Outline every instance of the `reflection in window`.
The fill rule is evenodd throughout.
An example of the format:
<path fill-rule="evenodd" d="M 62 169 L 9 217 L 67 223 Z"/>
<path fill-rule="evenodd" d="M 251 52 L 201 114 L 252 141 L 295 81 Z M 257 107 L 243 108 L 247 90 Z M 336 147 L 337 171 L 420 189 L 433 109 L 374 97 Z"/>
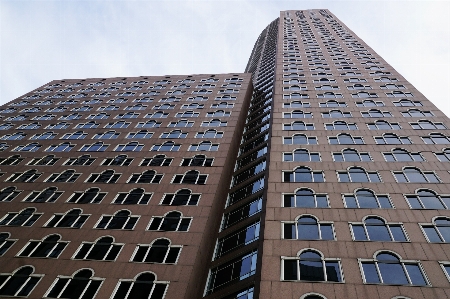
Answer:
<path fill-rule="evenodd" d="M 104 279 L 94 277 L 94 272 L 90 269 L 82 269 L 77 271 L 71 276 L 63 276 L 59 275 L 55 281 L 50 289 L 45 296 L 45 298 L 68 298 L 89 299 L 95 297 Z"/>
<path fill-rule="evenodd" d="M 43 275 L 38 275 L 34 274 L 34 268 L 28 265 L 17 269 L 12 273 L 4 273 L 0 274 L 0 280 L 2 283 L 0 286 L 0 295 L 8 297 L 25 297 L 29 295 L 33 290 L 40 280 Z"/>
<path fill-rule="evenodd" d="M 428 241 L 432 243 L 450 243 L 450 218 L 446 217 L 437 217 L 433 219 L 432 223 L 420 224 L 421 227 Z"/>
<path fill-rule="evenodd" d="M 417 261 L 405 261 L 399 258 L 397 254 L 386 251 L 382 251 L 374 256 L 374 260 L 369 260 L 361 259 L 360 261 L 363 277 L 365 283 L 383 284 L 392 285 L 416 285 L 421 286 L 428 285 L 421 266 Z"/>
<path fill-rule="evenodd" d="M 344 194 L 343 197 L 346 208 L 393 208 L 388 195 L 376 194 L 372 191 L 368 189 L 358 189 L 352 194 Z"/>
<path fill-rule="evenodd" d="M 316 194 L 313 190 L 305 188 L 297 189 L 294 194 L 283 194 L 283 207 L 300 207 L 307 208 L 305 207 L 316 208 L 327 208 L 329 207 L 327 194 Z"/>
<path fill-rule="evenodd" d="M 302 281 L 319 281 L 342 282 L 342 275 L 340 261 L 339 259 L 324 258 L 320 252 L 312 249 L 302 251 L 297 257 L 282 257 L 282 267 L 283 271 L 282 276 L 282 280 L 295 281 L 299 280 Z"/>
<path fill-rule="evenodd" d="M 351 230 L 352 234 L 354 240 L 359 241 L 382 241 L 380 242 L 389 241 L 404 242 L 408 241 L 402 224 L 400 223 L 387 223 L 383 218 L 376 216 L 366 216 L 362 223 L 350 223 Z"/>
<path fill-rule="evenodd" d="M 158 299 L 162 299 L 165 295 L 168 284 L 167 282 L 161 282 L 157 281 L 156 275 L 150 272 L 142 272 L 133 279 L 120 279 L 115 289 L 113 299 L 135 299 L 139 298 Z"/>
<path fill-rule="evenodd" d="M 311 240 L 335 240 L 334 234 L 333 223 L 331 222 L 319 221 L 315 216 L 307 215 L 302 215 L 292 222 L 283 221 L 283 239 Z"/>

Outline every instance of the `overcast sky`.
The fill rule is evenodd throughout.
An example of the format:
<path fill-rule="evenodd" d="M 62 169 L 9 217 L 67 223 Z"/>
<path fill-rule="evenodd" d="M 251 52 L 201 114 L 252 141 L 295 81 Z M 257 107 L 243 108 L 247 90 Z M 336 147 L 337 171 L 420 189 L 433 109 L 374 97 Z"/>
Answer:
<path fill-rule="evenodd" d="M 316 8 L 327 8 L 348 26 L 438 107 L 450 117 L 450 93 L 444 93 L 450 82 L 450 1 L 299 1 L 221 0 L 199 1 L 113 1 L 40 1 L 0 0 L 0 105 L 8 102 L 54 79 L 215 73 L 243 72 L 255 41 L 262 30 L 284 10 L 296 10 Z"/>

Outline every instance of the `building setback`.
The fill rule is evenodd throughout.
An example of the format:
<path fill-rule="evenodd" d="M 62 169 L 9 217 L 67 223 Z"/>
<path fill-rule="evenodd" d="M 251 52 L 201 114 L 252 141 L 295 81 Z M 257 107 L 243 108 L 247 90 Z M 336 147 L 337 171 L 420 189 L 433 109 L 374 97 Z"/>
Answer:
<path fill-rule="evenodd" d="M 286 10 L 262 31 L 256 42 L 244 74 L 229 74 L 69 80 L 56 80 L 1 107 L 0 246 L 0 296 L 39 298 L 167 298 L 246 299 L 262 298 L 313 299 L 369 298 L 394 299 L 450 298 L 450 135 L 448 118 L 395 70 L 328 10 Z"/>

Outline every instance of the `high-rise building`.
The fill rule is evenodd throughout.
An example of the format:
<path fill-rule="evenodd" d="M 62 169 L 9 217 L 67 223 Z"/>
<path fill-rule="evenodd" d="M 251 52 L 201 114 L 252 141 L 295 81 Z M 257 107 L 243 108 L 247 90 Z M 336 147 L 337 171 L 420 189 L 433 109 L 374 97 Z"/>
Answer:
<path fill-rule="evenodd" d="M 38 298 L 251 299 L 259 298 L 314 299 L 367 298 L 396 299 L 450 298 L 450 122 L 445 115 L 328 10 L 283 11 L 258 37 L 244 73 L 74 80 L 55 80 L 1 107 L 0 260 L 0 296 Z"/>

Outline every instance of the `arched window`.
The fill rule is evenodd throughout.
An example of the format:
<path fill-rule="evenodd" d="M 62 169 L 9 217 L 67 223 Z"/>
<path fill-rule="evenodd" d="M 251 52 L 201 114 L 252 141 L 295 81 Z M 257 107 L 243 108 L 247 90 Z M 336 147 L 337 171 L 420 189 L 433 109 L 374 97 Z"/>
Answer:
<path fill-rule="evenodd" d="M 310 168 L 303 166 L 294 169 L 294 171 L 283 171 L 283 181 L 286 182 L 324 182 L 324 176 L 322 171 L 312 171 Z"/>
<path fill-rule="evenodd" d="M 309 95 L 307 94 L 296 93 L 292 93 L 290 94 L 285 94 L 283 95 L 283 99 L 296 99 L 309 98 Z"/>
<path fill-rule="evenodd" d="M 227 112 L 223 110 L 216 110 L 218 111 L 211 112 L 207 112 L 206 117 L 229 117 L 231 114 L 231 112 L 227 111 Z M 194 113 L 197 114 L 198 117 L 198 113 Z"/>
<path fill-rule="evenodd" d="M 364 282 L 368 283 L 398 285 L 416 285 L 420 286 L 429 285 L 424 275 L 421 265 L 416 261 L 403 261 L 396 253 L 385 251 L 375 254 L 373 260 L 360 259 L 361 268 L 363 273 Z"/>
<path fill-rule="evenodd" d="M 362 137 L 354 137 L 350 134 L 342 133 L 335 136 L 337 137 L 333 136 L 328 137 L 330 145 L 331 144 L 364 144 L 364 141 Z"/>
<path fill-rule="evenodd" d="M 319 107 L 327 107 L 331 108 L 336 107 L 347 107 L 347 104 L 344 102 L 339 102 L 335 100 L 328 100 L 328 101 L 321 103 L 319 103 Z"/>
<path fill-rule="evenodd" d="M 429 136 L 425 136 L 421 137 L 425 144 L 450 144 L 450 138 L 440 133 L 430 133 Z"/>
<path fill-rule="evenodd" d="M 98 239 L 94 242 L 83 242 L 74 255 L 72 259 L 87 260 L 94 260 L 111 261 L 115 261 L 124 244 L 114 243 L 114 238 L 110 236 L 106 236 Z"/>
<path fill-rule="evenodd" d="M 381 101 L 368 100 L 364 100 L 360 102 L 356 102 L 356 106 L 359 107 L 382 107 L 386 105 Z"/>
<path fill-rule="evenodd" d="M 69 242 L 61 241 L 61 236 L 54 234 L 39 240 L 30 240 L 26 246 L 19 252 L 18 256 L 22 257 L 26 257 L 57 258 L 65 248 Z"/>
<path fill-rule="evenodd" d="M 70 158 L 63 164 L 66 165 L 73 165 L 88 166 L 92 164 L 95 160 L 95 158 L 91 158 L 91 156 L 89 155 L 81 155 L 80 157 L 74 158 Z"/>
<path fill-rule="evenodd" d="M 126 166 L 130 165 L 133 160 L 133 158 L 128 158 L 128 156 L 126 155 L 117 155 L 116 157 L 112 158 L 107 158 L 100 164 L 102 165 L 109 166 L 113 165 L 120 166 Z"/>
<path fill-rule="evenodd" d="M 26 265 L 17 269 L 12 273 L 8 273 L 0 274 L 0 295 L 10 297 L 26 297 L 32 292 L 35 287 L 39 282 L 43 275 L 38 275 L 34 274 L 34 267 Z"/>
<path fill-rule="evenodd" d="M 140 115 L 139 113 L 131 112 L 126 112 L 128 113 L 120 114 L 116 115 L 115 119 L 131 119 L 136 118 Z M 156 112 L 151 116 L 150 117 L 154 118 L 158 118 L 167 117 L 168 114 L 164 114 L 163 112 L 159 111 L 157 112 Z M 147 115 L 146 118 L 149 118 L 149 115 Z"/>
<path fill-rule="evenodd" d="M 103 215 L 98 222 L 95 228 L 108 229 L 125 229 L 132 230 L 139 219 L 139 216 L 133 216 L 130 211 L 126 210 L 119 210 L 113 215 Z"/>
<path fill-rule="evenodd" d="M 442 123 L 437 122 L 435 123 L 431 121 L 427 120 L 419 120 L 418 122 L 414 123 L 410 123 L 411 127 L 416 130 L 422 130 L 447 129 L 447 127 Z"/>
<path fill-rule="evenodd" d="M 171 194 L 169 193 L 165 194 L 160 204 L 163 205 L 181 206 L 184 205 L 197 205 L 200 198 L 200 194 L 192 194 L 191 190 L 187 189 L 179 189 L 175 194 Z"/>
<path fill-rule="evenodd" d="M 178 174 L 174 175 L 174 177 L 172 181 L 172 183 L 181 184 L 198 184 L 202 185 L 205 184 L 208 176 L 207 174 L 200 174 L 200 172 L 195 170 L 190 170 L 192 171 L 188 171 L 184 174 Z"/>
<path fill-rule="evenodd" d="M 167 117 L 169 114 L 162 111 L 157 111 L 152 114 L 148 114 L 144 117 L 147 118 L 167 118 Z M 135 118 L 139 115 L 138 113 L 130 112 L 122 116 L 121 118 Z M 165 106 L 161 109 L 167 108 L 166 109 L 170 106 L 169 104 L 163 104 L 165 105 L 169 105 L 169 106 Z M 152 109 L 158 109 L 156 106 Z M 115 118 L 119 118 L 121 117 L 117 117 Z M 126 116 L 129 115 L 128 117 Z"/>
<path fill-rule="evenodd" d="M 333 223 L 321 221 L 319 222 L 317 218 L 311 215 L 302 215 L 293 222 L 283 222 L 283 238 L 286 239 L 311 240 L 334 240 Z"/>
<path fill-rule="evenodd" d="M 283 207 L 302 207 L 307 208 L 305 207 L 316 208 L 327 208 L 329 207 L 327 194 L 316 194 L 312 189 L 302 188 L 297 190 L 294 194 L 283 194 Z"/>
<path fill-rule="evenodd" d="M 417 109 L 409 109 L 406 111 L 401 112 L 402 116 L 405 117 L 431 117 L 435 115 L 430 111 L 424 111 Z"/>
<path fill-rule="evenodd" d="M 35 152 L 40 149 L 41 145 L 40 144 L 35 142 L 36 143 L 32 143 L 25 145 L 20 145 L 13 149 L 12 151 L 21 152 Z"/>
<path fill-rule="evenodd" d="M 295 110 L 291 112 L 287 112 L 283 113 L 283 118 L 312 118 L 313 116 L 311 112 L 306 112 L 299 110 Z"/>
<path fill-rule="evenodd" d="M 55 215 L 43 226 L 46 227 L 56 227 L 77 228 L 81 228 L 85 221 L 88 219 L 89 215 L 87 215 L 81 214 L 83 210 L 79 209 L 72 209 L 65 213 L 55 213 Z"/>
<path fill-rule="evenodd" d="M 374 136 L 374 138 L 376 142 L 376 144 L 412 144 L 411 140 L 406 136 L 398 136 L 397 134 L 391 133 L 385 133 L 381 136 Z"/>
<path fill-rule="evenodd" d="M 283 137 L 283 144 L 318 144 L 317 139 L 317 137 L 311 137 L 304 134 L 295 134 L 291 136 L 293 137 Z"/>
<path fill-rule="evenodd" d="M 69 142 L 65 142 L 60 144 L 51 145 L 44 151 L 48 152 L 68 152 L 76 145 Z"/>
<path fill-rule="evenodd" d="M 96 183 L 110 183 L 110 184 L 114 183 L 118 180 L 121 175 L 122 174 L 116 174 L 114 170 L 106 170 L 101 173 L 94 173 L 88 178 L 87 182 Z"/>
<path fill-rule="evenodd" d="M 383 218 L 376 216 L 366 216 L 362 223 L 350 223 L 351 230 L 352 234 L 354 240 L 359 241 L 390 241 L 403 242 L 408 241 L 402 223 L 387 223 Z"/>
<path fill-rule="evenodd" d="M 30 194 L 24 201 L 29 202 L 55 202 L 63 192 L 64 191 L 56 191 L 59 189 L 56 187 L 50 187 L 42 191 L 35 191 Z"/>
<path fill-rule="evenodd" d="M 8 202 L 13 200 L 17 195 L 21 193 L 22 192 L 16 189 L 18 188 L 14 187 L 7 187 L 0 191 L 0 202 Z"/>
<path fill-rule="evenodd" d="M 33 165 L 40 166 L 49 165 L 53 165 L 61 158 L 55 158 L 55 156 L 53 155 L 50 155 L 42 157 L 36 158 L 35 158 L 28 163 L 27 165 Z"/>
<path fill-rule="evenodd" d="M 188 231 L 192 218 L 183 217 L 181 213 L 176 211 L 171 211 L 173 212 L 168 212 L 165 216 L 159 217 L 156 216 L 151 219 L 149 225 L 147 229 L 151 231 Z"/>
<path fill-rule="evenodd" d="M 432 171 L 422 171 L 418 168 L 412 167 L 405 167 L 400 171 L 394 171 L 393 174 L 397 181 L 397 182 L 402 183 L 410 182 L 415 183 L 439 183 L 441 182 L 434 172 Z"/>
<path fill-rule="evenodd" d="M 352 117 L 352 116 L 351 112 L 347 112 L 345 111 L 343 112 L 339 110 L 331 110 L 328 112 L 323 112 L 322 115 L 323 118 L 345 118 Z"/>
<path fill-rule="evenodd" d="M 366 189 L 358 189 L 352 194 L 343 194 L 344 201 L 346 208 L 393 208 L 388 195 L 384 195 L 376 194 L 370 190 Z"/>
<path fill-rule="evenodd" d="M 119 281 L 114 292 L 112 299 L 162 299 L 165 293 L 168 286 L 168 282 L 160 282 L 156 280 L 156 275 L 150 272 L 142 272 L 135 277 L 135 279 L 130 280 L 122 279 Z"/>
<path fill-rule="evenodd" d="M 370 131 L 371 130 L 397 130 L 401 129 L 400 125 L 397 123 L 391 123 L 387 121 L 383 120 L 378 120 L 373 123 L 368 123 L 367 125 Z"/>
<path fill-rule="evenodd" d="M 316 162 L 320 161 L 320 154 L 318 153 L 311 153 L 306 149 L 295 149 L 293 152 L 283 153 L 283 161 L 300 161 L 304 162 L 308 161 Z"/>
<path fill-rule="evenodd" d="M 428 241 L 432 243 L 450 243 L 450 217 L 435 217 L 431 223 L 421 224 L 420 225 Z"/>
<path fill-rule="evenodd" d="M 159 184 L 163 176 L 163 174 L 157 174 L 156 171 L 152 170 L 148 170 L 141 173 L 133 174 L 132 175 L 129 179 L 127 183 L 152 183 Z"/>
<path fill-rule="evenodd" d="M 215 158 L 207 158 L 207 156 L 205 155 L 196 155 L 191 158 L 183 158 L 181 166 L 199 166 L 208 167 L 212 166 L 214 159 Z"/>
<path fill-rule="evenodd" d="M 361 113 L 362 117 L 392 117 L 392 114 L 388 111 L 381 111 L 377 109 L 371 109 L 367 111 L 362 111 Z"/>
<path fill-rule="evenodd" d="M 412 209 L 450 209 L 450 195 L 440 195 L 432 190 L 426 189 L 418 189 L 415 194 L 411 195 L 405 195 L 406 198 L 409 204 Z"/>
<path fill-rule="evenodd" d="M 387 97 L 413 97 L 413 96 L 410 92 L 394 91 L 391 93 L 386 93 Z"/>
<path fill-rule="evenodd" d="M 339 182 L 373 182 L 378 183 L 376 182 L 381 182 L 381 179 L 377 171 L 373 171 L 367 172 L 364 168 L 354 166 L 356 167 L 349 167 L 347 171 L 337 171 Z"/>
<path fill-rule="evenodd" d="M 7 158 L 0 158 L 0 165 L 16 165 L 20 163 L 25 158 L 23 158 L 19 155 L 13 155 Z"/>
<path fill-rule="evenodd" d="M 283 124 L 283 130 L 314 130 L 314 124 L 306 123 L 302 121 L 294 121 L 294 122 L 287 124 Z"/>
<path fill-rule="evenodd" d="M 170 165 L 173 160 L 173 158 L 167 158 L 167 156 L 165 155 L 155 155 L 154 157 L 150 158 L 144 158 L 140 164 L 140 166 L 170 166 Z"/>
<path fill-rule="evenodd" d="M 148 120 L 150 121 L 144 122 L 146 123 L 140 122 L 136 125 L 136 128 L 156 128 L 160 127 L 161 123 L 162 122 L 157 122 L 153 120 Z"/>
<path fill-rule="evenodd" d="M 94 277 L 94 272 L 90 269 L 82 269 L 77 271 L 71 276 L 60 276 L 56 279 L 51 288 L 44 297 L 48 298 L 90 299 L 95 297 L 104 279 Z"/>
<path fill-rule="evenodd" d="M 209 121 L 204 121 L 202 122 L 201 127 L 218 127 L 227 126 L 227 121 L 222 121 L 219 119 L 213 119 Z"/>
<path fill-rule="evenodd" d="M 178 258 L 180 252 L 183 246 L 172 245 L 170 239 L 160 238 L 155 240 L 150 244 L 138 244 L 130 260 L 130 261 L 135 262 L 149 263 L 170 264 L 175 264 Z"/>
<path fill-rule="evenodd" d="M 354 94 L 352 94 L 353 99 L 354 98 L 376 98 L 379 96 L 375 93 L 373 93 L 365 92 L 362 91 Z"/>
<path fill-rule="evenodd" d="M 343 98 L 343 95 L 341 94 L 336 93 L 332 92 L 326 92 L 322 94 L 317 94 L 317 98 Z"/>
<path fill-rule="evenodd" d="M 152 196 L 152 193 L 145 193 L 145 190 L 141 188 L 136 188 L 138 189 L 134 189 L 129 192 L 122 193 L 122 192 L 117 195 L 113 202 L 115 204 L 148 204 L 149 201 Z"/>
<path fill-rule="evenodd" d="M 118 122 L 110 123 L 106 124 L 104 128 L 109 128 L 107 129 L 116 128 L 126 128 L 132 123 L 123 121 L 116 121 Z"/>
<path fill-rule="evenodd" d="M 282 267 L 283 271 L 282 276 L 282 280 L 301 281 L 323 281 L 342 282 L 342 277 L 340 261 L 339 259 L 324 258 L 321 253 L 313 249 L 303 250 L 297 257 L 282 257 Z"/>
<path fill-rule="evenodd" d="M 130 142 L 126 144 L 119 144 L 114 151 L 119 152 L 136 152 L 141 151 L 144 146 L 144 144 L 141 144 L 137 142 Z"/>
<path fill-rule="evenodd" d="M 421 161 L 425 161 L 425 160 L 419 152 L 415 153 L 408 152 L 407 150 L 399 148 L 394 148 L 388 153 L 383 153 L 384 157 L 387 162 L 401 161 L 402 162 L 416 161 L 420 162 Z"/>
<path fill-rule="evenodd" d="M 42 214 L 43 213 L 36 213 L 36 209 L 34 208 L 26 208 L 18 212 L 11 212 L 7 213 L 4 217 L 0 219 L 0 225 L 13 226 L 32 226 Z"/>
<path fill-rule="evenodd" d="M 61 173 L 56 173 L 52 174 L 49 178 L 44 181 L 46 182 L 65 182 L 72 183 L 76 181 L 77 179 L 81 174 L 79 173 L 75 173 L 75 170 L 67 170 Z"/>
<path fill-rule="evenodd" d="M 291 101 L 288 103 L 283 103 L 283 108 L 309 108 L 311 107 L 310 103 L 306 102 L 298 101 Z"/>
<path fill-rule="evenodd" d="M 223 136 L 223 132 L 218 132 L 218 131 L 214 129 L 210 129 L 203 132 L 197 132 L 195 138 L 222 138 Z"/>
<path fill-rule="evenodd" d="M 402 99 L 402 100 L 395 102 L 393 102 L 395 106 L 408 107 L 419 106 L 423 106 L 421 102 L 419 101 L 413 101 L 405 99 Z"/>
<path fill-rule="evenodd" d="M 329 124 L 330 123 L 326 124 L 325 125 L 326 130 L 356 130 L 358 129 L 356 124 L 354 123 L 348 123 L 344 121 L 334 121 L 333 123 Z"/>
<path fill-rule="evenodd" d="M 181 146 L 180 144 L 176 144 L 172 141 L 168 141 L 161 144 L 156 144 L 152 147 L 150 151 L 177 151 L 179 150 Z"/>
<path fill-rule="evenodd" d="M 175 117 L 179 117 L 192 118 L 200 116 L 198 112 L 195 112 L 191 110 L 189 110 L 182 112 L 178 112 L 175 116 Z M 213 114 L 211 115 L 206 115 L 209 116 L 214 116 Z"/>
<path fill-rule="evenodd" d="M 344 149 L 339 153 L 332 153 L 334 161 L 339 162 L 344 162 L 342 161 L 349 162 L 360 162 L 360 161 L 364 162 L 368 162 L 372 161 L 372 160 L 369 153 L 365 153 L 359 152 L 355 149 Z"/>
<path fill-rule="evenodd" d="M 95 187 L 87 190 L 86 191 L 76 192 L 71 196 L 67 202 L 72 203 L 84 204 L 91 203 L 100 203 L 102 199 L 106 196 L 107 192 L 100 192 L 100 189 Z"/>
<path fill-rule="evenodd" d="M 189 148 L 189 151 L 217 151 L 219 147 L 219 144 L 214 144 L 210 141 L 202 141 L 201 143 L 197 144 L 191 144 Z"/>
<path fill-rule="evenodd" d="M 161 134 L 160 138 L 186 138 L 188 134 L 187 132 L 183 132 L 180 130 L 173 130 L 169 132 L 165 132 Z"/>

